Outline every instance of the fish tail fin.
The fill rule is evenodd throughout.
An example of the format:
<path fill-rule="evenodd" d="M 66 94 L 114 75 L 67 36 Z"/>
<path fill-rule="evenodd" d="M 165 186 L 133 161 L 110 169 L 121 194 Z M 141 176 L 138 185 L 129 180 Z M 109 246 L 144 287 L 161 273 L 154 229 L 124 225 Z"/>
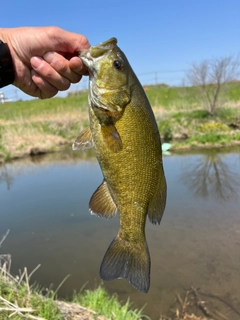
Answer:
<path fill-rule="evenodd" d="M 124 240 L 117 236 L 112 242 L 109 247 L 103 259 L 100 269 L 100 275 L 103 280 L 111 280 L 115 279 L 124 278 L 132 285 L 138 290 L 147 293 L 149 289 L 150 283 L 150 257 L 148 247 L 145 238 L 134 244 L 128 241 Z"/>

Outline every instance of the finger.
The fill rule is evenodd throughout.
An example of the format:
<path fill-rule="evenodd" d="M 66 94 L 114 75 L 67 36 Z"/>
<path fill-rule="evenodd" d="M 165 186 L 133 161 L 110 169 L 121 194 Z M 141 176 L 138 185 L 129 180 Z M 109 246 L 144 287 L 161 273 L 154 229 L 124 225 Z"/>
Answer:
<path fill-rule="evenodd" d="M 69 67 L 75 72 L 82 75 L 87 75 L 89 74 L 88 71 L 87 67 L 83 64 L 81 59 L 79 57 L 75 56 L 76 57 L 72 57 L 69 61 Z"/>
<path fill-rule="evenodd" d="M 49 39 L 51 39 L 51 48 L 53 48 L 48 50 L 51 51 L 55 51 L 55 48 L 58 48 L 58 51 L 72 53 L 76 53 L 84 50 L 89 49 L 90 45 L 87 38 L 83 35 L 71 32 L 61 29 L 58 27 L 42 27 L 48 34 Z"/>
<path fill-rule="evenodd" d="M 70 81 L 66 78 L 60 74 L 48 63 L 43 59 L 40 57 L 32 57 L 30 61 L 32 67 L 36 72 L 38 74 L 43 78 L 50 84 L 58 90 L 63 91 L 63 90 L 67 90 L 70 86 Z"/>
<path fill-rule="evenodd" d="M 31 70 L 31 74 L 32 80 L 38 88 L 35 93 L 35 96 L 39 97 L 41 99 L 45 99 L 50 98 L 54 96 L 58 93 L 58 89 L 57 88 L 53 86 L 38 74 L 35 70 Z"/>
<path fill-rule="evenodd" d="M 70 68 L 70 64 L 68 60 L 60 54 L 56 52 L 46 52 L 48 53 L 44 54 L 43 59 L 55 70 L 61 75 L 66 78 L 72 83 L 76 83 L 80 81 L 81 77 L 81 69 L 82 61 L 78 62 L 79 66 L 78 68 L 78 72 L 76 72 Z M 81 60 L 78 58 L 77 58 L 77 59 Z"/>

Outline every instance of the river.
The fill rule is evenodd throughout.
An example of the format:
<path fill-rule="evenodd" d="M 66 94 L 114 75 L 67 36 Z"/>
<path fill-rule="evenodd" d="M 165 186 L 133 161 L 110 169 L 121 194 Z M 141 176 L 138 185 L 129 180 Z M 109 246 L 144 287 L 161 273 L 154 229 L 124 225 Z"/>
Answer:
<path fill-rule="evenodd" d="M 124 280 L 105 282 L 104 286 L 110 294 L 116 292 L 121 301 L 126 301 L 129 296 L 134 306 L 140 308 L 145 304 L 144 313 L 157 320 L 161 314 L 170 314 L 170 308 L 176 309 L 175 300 L 178 293 L 184 298 L 187 290 L 192 286 L 200 288 L 201 292 L 214 295 L 214 298 L 202 295 L 205 301 L 209 301 L 208 308 L 216 310 L 231 320 L 240 319 L 240 315 L 233 308 L 240 311 L 240 153 L 239 149 L 198 151 L 191 153 L 176 153 L 163 158 L 168 188 L 167 206 L 160 226 L 152 225 L 147 221 L 146 233 L 152 261 L 151 272 L 151 287 L 148 294 L 138 292 Z M 80 290 L 84 284 L 88 288 L 93 289 L 102 282 L 99 276 L 99 268 L 104 254 L 110 243 L 117 233 L 119 222 L 117 217 L 109 221 L 89 215 L 88 202 L 92 194 L 102 181 L 102 174 L 93 153 L 73 152 L 68 150 L 62 153 L 40 156 L 12 162 L 0 167 L 0 240 L 9 228 L 10 232 L 0 249 L 0 254 L 11 254 L 12 258 L 11 272 L 15 274 L 26 266 L 30 273 L 39 263 L 41 267 L 33 274 L 32 280 L 37 282 L 42 286 L 48 286 L 52 283 L 55 289 L 66 276 L 70 275 L 59 290 L 59 296 L 64 297 L 70 296 L 73 290 Z"/>

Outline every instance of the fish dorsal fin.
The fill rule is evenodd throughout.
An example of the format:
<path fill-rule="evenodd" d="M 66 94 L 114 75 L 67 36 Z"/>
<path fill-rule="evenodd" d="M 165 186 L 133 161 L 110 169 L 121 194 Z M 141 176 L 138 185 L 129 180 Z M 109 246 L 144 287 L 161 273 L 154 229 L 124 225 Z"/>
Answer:
<path fill-rule="evenodd" d="M 165 177 L 163 172 L 160 176 L 155 192 L 149 204 L 148 211 L 148 216 L 151 223 L 156 224 L 160 224 L 163 213 L 165 208 L 166 202 L 166 194 L 167 190 Z"/>
<path fill-rule="evenodd" d="M 111 125 L 103 126 L 101 127 L 101 131 L 103 139 L 109 149 L 114 153 L 119 151 L 122 150 L 122 141 L 120 136 L 116 128 L 113 124 L 109 124 Z"/>
<path fill-rule="evenodd" d="M 93 194 L 90 200 L 89 205 L 89 206 L 90 213 L 106 219 L 110 219 L 116 214 L 117 208 L 113 200 L 108 188 L 106 181 L 104 180 L 102 183 Z"/>
<path fill-rule="evenodd" d="M 72 145 L 72 149 L 75 150 L 83 150 L 92 148 L 94 146 L 92 137 L 92 133 L 90 127 L 86 127 L 88 128 L 84 129 L 76 139 Z"/>

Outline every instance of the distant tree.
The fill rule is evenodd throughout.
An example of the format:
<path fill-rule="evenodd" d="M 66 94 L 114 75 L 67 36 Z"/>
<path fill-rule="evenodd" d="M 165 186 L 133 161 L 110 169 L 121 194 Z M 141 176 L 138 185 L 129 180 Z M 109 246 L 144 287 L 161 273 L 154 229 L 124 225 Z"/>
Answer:
<path fill-rule="evenodd" d="M 218 106 L 220 102 L 220 98 L 226 90 L 228 84 L 233 81 L 238 79 L 240 74 L 240 61 L 239 56 L 232 55 L 222 58 L 214 58 L 210 60 L 205 60 L 198 64 L 193 63 L 190 69 L 187 74 L 187 78 L 191 85 L 195 86 L 199 90 L 200 96 L 204 106 L 208 111 L 210 115 L 213 115 L 217 106 Z"/>

